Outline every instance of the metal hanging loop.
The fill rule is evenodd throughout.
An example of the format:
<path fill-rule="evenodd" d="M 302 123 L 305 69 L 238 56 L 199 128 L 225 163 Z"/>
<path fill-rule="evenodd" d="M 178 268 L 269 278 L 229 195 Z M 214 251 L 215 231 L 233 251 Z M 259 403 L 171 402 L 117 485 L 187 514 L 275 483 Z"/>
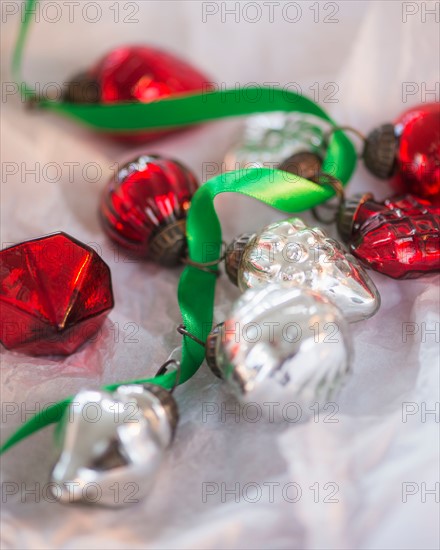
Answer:
<path fill-rule="evenodd" d="M 224 261 L 226 253 L 224 252 L 218 259 L 208 262 L 196 262 L 188 258 L 182 258 L 182 263 L 212 274 L 218 277 L 222 274 L 218 271 L 219 270 L 215 271 L 210 268 L 218 265 Z M 227 243 L 224 241 L 222 241 L 222 246 L 225 251 L 227 247 Z"/>
<path fill-rule="evenodd" d="M 184 325 L 180 324 L 177 328 L 177 332 L 182 335 L 188 337 L 203 347 L 205 347 L 205 343 L 200 339 L 193 334 L 188 331 Z"/>
<path fill-rule="evenodd" d="M 364 150 L 367 139 L 365 135 L 361 132 L 355 128 L 350 126 L 335 126 L 331 128 L 324 134 L 323 141 L 328 148 L 328 146 L 331 137 L 334 133 L 338 131 L 342 131 L 349 132 L 357 136 L 361 141 L 363 145 L 362 151 L 357 153 L 358 158 L 363 158 Z"/>
<path fill-rule="evenodd" d="M 181 366 L 180 362 L 174 359 L 169 359 L 160 367 L 155 376 L 155 377 L 163 375 L 167 373 L 170 365 L 174 365 L 175 367 L 176 375 L 174 383 L 172 387 L 169 391 L 172 393 L 179 383 L 181 374 Z"/>
<path fill-rule="evenodd" d="M 333 212 L 332 218 L 326 218 L 322 217 L 318 210 L 318 206 L 311 209 L 313 216 L 320 222 L 326 224 L 333 224 L 337 219 L 338 213 L 345 200 L 345 192 L 342 183 L 336 178 L 328 174 L 322 173 L 312 182 L 318 185 L 331 187 L 335 193 L 338 200 L 337 205 L 324 204 L 319 206 Z"/>

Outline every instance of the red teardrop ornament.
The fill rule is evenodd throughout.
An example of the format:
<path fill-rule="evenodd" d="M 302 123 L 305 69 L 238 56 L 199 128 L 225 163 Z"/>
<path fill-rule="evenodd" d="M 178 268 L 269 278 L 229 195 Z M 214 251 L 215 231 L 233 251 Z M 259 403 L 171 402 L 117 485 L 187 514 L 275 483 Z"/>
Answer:
<path fill-rule="evenodd" d="M 114 304 L 112 291 L 110 269 L 94 250 L 64 233 L 52 235 L 24 242 L 1 251 L 0 290 L 0 340 L 6 348 L 33 355 L 66 355 L 72 353 L 88 339 L 98 331 Z"/>
<path fill-rule="evenodd" d="M 75 77 L 68 85 L 65 96 L 65 101 L 88 103 L 96 102 L 103 103 L 112 103 L 137 101 L 146 103 L 176 95 L 210 90 L 212 86 L 206 76 L 186 62 L 172 54 L 156 48 L 136 45 L 120 47 L 106 54 L 93 68 Z M 127 134 L 121 132 L 112 136 L 125 141 L 144 142 L 168 134 L 172 130 L 160 130 L 158 131 L 138 132 Z"/>
<path fill-rule="evenodd" d="M 104 192 L 101 204 L 101 218 L 104 229 L 110 238 L 126 249 L 144 258 L 148 258 L 166 265 L 176 265 L 187 250 L 185 233 L 186 217 L 192 196 L 197 189 L 197 180 L 191 171 L 179 162 L 153 155 L 143 155 L 122 167 L 114 180 L 111 180 Z"/>
<path fill-rule="evenodd" d="M 413 278 L 440 271 L 440 209 L 428 201 L 409 195 L 389 199 L 381 203 L 375 201 L 371 195 L 365 195 L 361 198 L 348 200 L 341 211 L 338 222 L 340 234 L 348 244 L 351 252 L 368 267 L 396 279 Z"/>

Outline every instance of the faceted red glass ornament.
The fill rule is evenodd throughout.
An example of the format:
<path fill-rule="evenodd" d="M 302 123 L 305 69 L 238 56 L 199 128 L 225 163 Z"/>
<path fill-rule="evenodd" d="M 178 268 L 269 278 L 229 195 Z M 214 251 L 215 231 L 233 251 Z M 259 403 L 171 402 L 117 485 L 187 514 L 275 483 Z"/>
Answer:
<path fill-rule="evenodd" d="M 0 340 L 6 348 L 33 355 L 66 355 L 73 352 L 98 331 L 114 304 L 109 268 L 94 250 L 64 233 L 58 233 L 24 242 L 1 251 L 0 286 Z"/>
<path fill-rule="evenodd" d="M 376 202 L 371 195 L 365 195 L 359 200 L 348 200 L 340 215 L 339 228 L 342 237 L 348 242 L 351 252 L 367 266 L 393 278 L 415 278 L 422 275 L 440 271 L 440 208 L 423 199 L 408 195 L 388 199 L 382 203 Z"/>
<path fill-rule="evenodd" d="M 395 189 L 400 192 L 407 192 L 420 197 L 428 199 L 434 203 L 440 203 L 440 103 L 430 103 L 411 108 L 406 111 L 392 124 L 386 124 L 376 129 L 368 136 L 364 153 L 365 163 L 372 173 L 379 177 L 390 178 Z"/>
<path fill-rule="evenodd" d="M 132 101 L 136 101 L 148 103 L 165 97 L 211 89 L 212 87 L 206 76 L 186 62 L 174 55 L 153 47 L 136 45 L 121 47 L 113 50 L 107 54 L 90 70 L 77 76 L 69 83 L 66 94 L 66 100 L 76 102 L 93 102 L 112 103 Z M 125 134 L 117 134 L 113 136 L 124 140 L 144 142 L 171 132 L 169 129 L 160 131 Z"/>
<path fill-rule="evenodd" d="M 165 265 L 174 265 L 179 262 L 186 249 L 186 217 L 191 198 L 197 189 L 197 179 L 190 170 L 177 161 L 153 155 L 143 155 L 122 167 L 115 178 L 111 180 L 104 193 L 101 204 L 101 218 L 104 229 L 111 239 L 136 254 L 159 262 Z"/>

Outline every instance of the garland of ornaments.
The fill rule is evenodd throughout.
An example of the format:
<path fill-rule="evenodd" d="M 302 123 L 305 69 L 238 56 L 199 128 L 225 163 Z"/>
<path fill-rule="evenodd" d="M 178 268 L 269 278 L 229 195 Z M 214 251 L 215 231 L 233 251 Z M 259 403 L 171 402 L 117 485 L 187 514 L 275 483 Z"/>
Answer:
<path fill-rule="evenodd" d="M 85 390 L 31 419 L 3 445 L 3 451 L 49 423 L 59 421 L 60 456 L 50 476 L 65 503 L 89 500 L 82 488 L 91 481 L 101 485 L 101 504 L 113 505 L 111 485 L 116 481 L 138 482 L 146 494 L 175 431 L 179 413 L 171 392 L 194 373 L 204 358 L 214 374 L 222 378 L 240 400 L 262 403 L 272 398 L 281 403 L 296 402 L 305 407 L 316 402 L 323 404 L 337 393 L 351 371 L 352 357 L 349 323 L 362 321 L 374 315 L 380 306 L 380 296 L 365 267 L 395 278 L 415 277 L 439 270 L 440 215 L 438 206 L 440 158 L 438 128 L 440 105 L 434 104 L 407 111 L 394 126 L 386 124 L 366 138 L 362 155 L 368 168 L 379 177 L 394 177 L 412 193 L 378 203 L 369 194 L 347 200 L 343 189 L 355 167 L 354 148 L 342 130 L 314 103 L 298 96 L 296 108 L 283 109 L 319 118 L 331 127 L 319 144 L 316 140 L 315 124 L 305 120 L 292 135 L 299 145 L 291 148 L 287 158 L 275 158 L 278 168 L 240 169 L 217 176 L 198 189 L 193 173 L 178 161 L 146 154 L 125 165 L 103 193 L 100 215 L 105 233 L 129 251 L 168 267 L 185 262 L 178 293 L 184 323 L 177 328 L 183 336 L 182 364 L 173 360 L 163 364 L 155 377 L 108 386 L 99 391 Z M 1 251 L 2 344 L 9 349 L 36 355 L 72 353 L 87 341 L 88 331 L 96 331 L 114 305 L 109 268 L 93 250 L 63 233 L 24 242 Z M 199 90 L 208 83 L 204 76 L 173 56 L 142 46 L 114 50 L 92 69 L 68 86 L 63 103 L 33 98 L 45 107 L 76 115 L 111 133 L 122 128 L 109 120 L 120 109 L 124 116 L 134 109 L 121 136 L 130 140 L 155 138 L 162 127 L 178 127 L 210 118 L 268 110 L 264 92 L 259 106 L 248 104 L 226 113 L 222 101 L 230 92 L 209 92 L 209 111 L 196 109 L 206 98 L 203 94 L 177 95 Z M 340 200 L 334 218 L 349 251 L 319 228 L 306 226 L 299 218 L 289 218 L 236 238 L 222 255 L 220 226 L 212 204 L 217 193 L 239 192 L 290 213 L 315 207 L 336 194 Z M 211 319 L 219 264 L 224 261 L 228 278 L 244 292 L 232 307 L 230 316 L 203 338 L 200 320 Z M 96 423 L 85 422 L 82 412 L 91 402 L 100 409 L 101 419 Z M 202 250 L 206 241 L 218 245 L 214 260 L 206 262 Z M 127 422 L 128 404 L 135 404 L 136 424 Z M 151 123 L 135 121 L 139 113 L 154 115 Z M 237 326 L 250 328 L 245 339 L 237 336 Z M 173 109 L 173 104 L 192 111 L 183 116 Z M 16 323 L 27 329 L 19 332 L 4 329 Z M 280 128 L 283 133 L 292 115 L 287 115 Z M 96 92 L 91 98 L 84 92 L 92 87 Z M 132 71 L 123 70 L 130 59 Z M 334 327 L 337 337 L 325 330 Z"/>

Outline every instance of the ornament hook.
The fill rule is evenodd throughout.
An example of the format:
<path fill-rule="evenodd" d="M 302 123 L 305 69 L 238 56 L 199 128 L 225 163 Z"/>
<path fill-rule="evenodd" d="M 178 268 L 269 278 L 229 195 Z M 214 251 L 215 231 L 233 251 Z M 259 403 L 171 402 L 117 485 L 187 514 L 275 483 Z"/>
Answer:
<path fill-rule="evenodd" d="M 211 273 L 218 277 L 222 274 L 218 271 L 214 271 L 210 268 L 218 265 L 224 261 L 227 252 L 223 252 L 220 257 L 216 260 L 211 261 L 207 262 L 196 262 L 187 257 L 182 259 L 182 263 L 196 268 L 208 273 Z M 227 245 L 226 241 L 222 241 L 222 249 L 226 251 Z"/>
<path fill-rule="evenodd" d="M 324 135 L 323 139 L 323 143 L 328 147 L 331 136 L 336 132 L 339 131 L 351 132 L 360 139 L 363 145 L 362 151 L 357 153 L 358 158 L 363 158 L 364 150 L 367 139 L 365 135 L 361 132 L 355 128 L 350 126 L 334 126 L 328 130 Z"/>
<path fill-rule="evenodd" d="M 324 218 L 319 214 L 318 207 L 315 207 L 311 209 L 313 216 L 320 222 L 326 224 L 330 224 L 334 223 L 337 219 L 337 214 L 341 206 L 345 200 L 345 193 L 344 188 L 341 182 L 336 178 L 328 174 L 320 173 L 314 182 L 318 185 L 323 186 L 328 186 L 332 188 L 336 195 L 338 202 L 336 206 L 327 204 L 319 205 L 328 210 L 332 210 L 334 213 L 331 218 Z"/>
<path fill-rule="evenodd" d="M 189 332 L 183 324 L 180 324 L 177 328 L 177 332 L 182 335 L 188 337 L 203 347 L 205 347 L 205 343 L 200 339 L 193 334 Z"/>
<path fill-rule="evenodd" d="M 162 365 L 156 373 L 155 377 L 163 375 L 167 373 L 170 365 L 174 365 L 176 373 L 174 384 L 170 389 L 170 393 L 172 393 L 179 383 L 180 379 L 181 371 L 181 366 L 180 362 L 174 359 L 170 359 L 163 363 Z"/>

